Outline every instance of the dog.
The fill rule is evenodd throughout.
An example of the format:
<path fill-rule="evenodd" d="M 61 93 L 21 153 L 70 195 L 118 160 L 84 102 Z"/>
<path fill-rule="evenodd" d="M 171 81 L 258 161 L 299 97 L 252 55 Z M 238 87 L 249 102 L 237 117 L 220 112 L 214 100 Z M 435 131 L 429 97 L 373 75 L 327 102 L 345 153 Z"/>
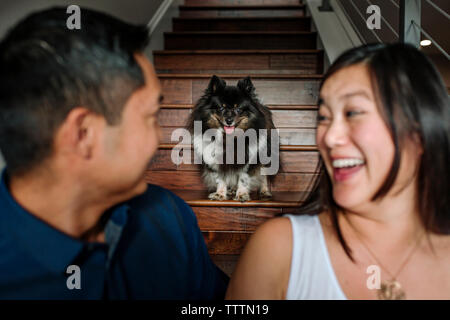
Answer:
<path fill-rule="evenodd" d="M 258 190 L 260 200 L 271 200 L 270 184 L 271 176 L 261 174 L 264 166 L 261 162 L 260 152 L 278 157 L 279 147 L 274 151 L 271 147 L 271 139 L 277 132 L 273 123 L 271 111 L 259 101 L 255 93 L 255 88 L 249 76 L 238 81 L 237 86 L 227 86 L 226 82 L 215 74 L 211 79 L 203 95 L 194 106 L 188 120 L 187 127 L 194 139 L 193 147 L 195 153 L 203 158 L 202 165 L 202 177 L 210 193 L 208 198 L 212 200 L 227 200 L 231 197 L 235 200 L 242 202 L 249 201 L 251 192 Z M 204 144 L 203 135 L 210 129 L 214 129 L 215 133 L 214 140 Z M 201 135 L 194 131 L 194 122 L 201 123 L 202 127 Z M 239 154 L 239 148 L 245 150 L 245 159 L 241 158 L 240 162 L 235 159 Z M 234 155 L 232 163 L 225 161 L 227 154 L 233 151 Z M 246 138 L 247 133 L 254 133 L 255 139 Z M 244 138 L 241 142 L 241 148 L 239 144 L 239 136 Z M 266 134 L 261 134 L 260 129 L 265 129 Z M 234 143 L 230 146 L 229 142 L 233 139 Z"/>

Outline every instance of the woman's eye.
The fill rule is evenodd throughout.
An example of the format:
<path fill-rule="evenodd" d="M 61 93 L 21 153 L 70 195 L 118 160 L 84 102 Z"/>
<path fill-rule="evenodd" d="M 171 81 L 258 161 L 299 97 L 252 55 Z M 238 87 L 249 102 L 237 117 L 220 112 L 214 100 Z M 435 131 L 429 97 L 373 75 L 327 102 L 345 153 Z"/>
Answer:
<path fill-rule="evenodd" d="M 345 115 L 347 116 L 345 117 L 352 117 L 361 113 L 357 111 L 349 110 L 351 111 L 346 111 Z"/>
<path fill-rule="evenodd" d="M 320 115 L 320 113 L 317 117 L 317 122 L 322 122 L 327 120 L 327 117 L 323 115 Z"/>

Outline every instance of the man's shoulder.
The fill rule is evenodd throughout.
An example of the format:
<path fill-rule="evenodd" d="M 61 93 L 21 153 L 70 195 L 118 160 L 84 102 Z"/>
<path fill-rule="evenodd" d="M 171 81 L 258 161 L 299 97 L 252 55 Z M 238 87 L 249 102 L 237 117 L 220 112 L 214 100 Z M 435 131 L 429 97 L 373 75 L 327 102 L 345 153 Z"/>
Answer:
<path fill-rule="evenodd" d="M 152 184 L 148 184 L 147 190 L 144 193 L 129 200 L 127 202 L 132 205 L 134 204 L 147 206 L 156 205 L 166 201 L 175 201 L 177 205 L 188 206 L 182 199 L 173 192 L 163 187 L 156 185 Z"/>
<path fill-rule="evenodd" d="M 143 194 L 129 200 L 127 202 L 133 212 L 149 213 L 154 217 L 160 215 L 164 215 L 165 219 L 176 218 L 186 220 L 192 220 L 196 221 L 195 215 L 189 205 L 182 199 L 170 190 L 154 184 L 148 184 L 148 188 Z"/>

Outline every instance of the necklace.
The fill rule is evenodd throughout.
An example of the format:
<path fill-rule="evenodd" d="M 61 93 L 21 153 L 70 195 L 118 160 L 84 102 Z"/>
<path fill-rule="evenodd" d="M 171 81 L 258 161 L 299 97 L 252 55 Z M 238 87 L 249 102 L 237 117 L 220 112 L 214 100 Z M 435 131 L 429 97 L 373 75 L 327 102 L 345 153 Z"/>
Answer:
<path fill-rule="evenodd" d="M 392 280 L 386 280 L 381 283 L 380 289 L 378 289 L 378 298 L 381 300 L 402 300 L 406 298 L 406 294 L 397 279 L 397 278 L 400 273 L 404 268 L 409 261 L 413 254 L 417 249 L 419 247 L 420 241 L 424 233 L 423 233 L 418 237 L 416 242 L 408 254 L 398 270 L 394 275 L 383 265 L 372 251 L 362 239 L 359 232 L 354 227 L 344 213 L 345 219 L 352 229 L 362 244 L 372 257 L 378 264 L 389 276 Z"/>

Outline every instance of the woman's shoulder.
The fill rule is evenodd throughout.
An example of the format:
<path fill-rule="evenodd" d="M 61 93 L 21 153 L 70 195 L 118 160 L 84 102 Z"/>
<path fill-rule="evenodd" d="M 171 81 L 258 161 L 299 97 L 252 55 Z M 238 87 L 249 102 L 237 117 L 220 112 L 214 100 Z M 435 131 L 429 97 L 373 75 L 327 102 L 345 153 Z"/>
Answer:
<path fill-rule="evenodd" d="M 293 241 L 293 232 L 303 232 L 309 229 L 316 230 L 322 226 L 322 228 L 330 228 L 331 223 L 326 212 L 325 212 L 314 215 L 308 215 L 288 214 L 268 220 L 258 227 L 253 237 L 258 241 L 266 242 L 268 238 L 273 244 L 274 240 L 280 244 L 286 244 Z"/>
<path fill-rule="evenodd" d="M 243 251 L 232 278 L 227 294 L 227 298 L 234 299 L 285 299 L 290 275 L 294 237 L 293 233 L 296 229 L 295 225 L 299 224 L 306 229 L 310 226 L 317 225 L 318 216 L 288 215 L 279 217 L 269 219 L 258 227 L 247 243 Z"/>
<path fill-rule="evenodd" d="M 270 219 L 265 222 L 258 227 L 248 243 L 248 247 L 254 250 L 258 250 L 260 249 L 265 252 L 265 255 L 272 257 L 272 253 L 281 258 L 284 255 L 290 254 L 290 250 L 292 238 L 292 233 L 291 222 L 289 218 L 283 216 Z"/>
<path fill-rule="evenodd" d="M 278 217 L 270 219 L 259 226 L 250 238 L 243 251 L 231 279 L 227 294 L 227 299 L 283 299 L 285 295 L 285 290 L 289 275 L 291 251 L 292 249 L 290 220 L 286 217 Z"/>

